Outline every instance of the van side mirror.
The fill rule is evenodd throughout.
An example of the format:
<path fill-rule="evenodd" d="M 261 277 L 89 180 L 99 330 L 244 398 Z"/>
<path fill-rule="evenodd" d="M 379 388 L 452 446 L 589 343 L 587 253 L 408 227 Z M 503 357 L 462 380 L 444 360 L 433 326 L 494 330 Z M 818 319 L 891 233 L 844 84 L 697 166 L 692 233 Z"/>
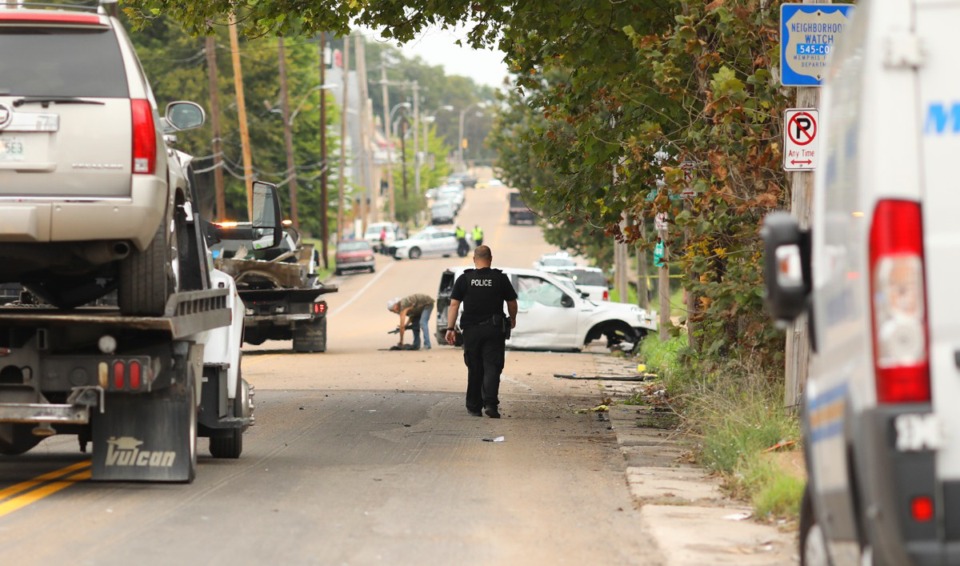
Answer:
<path fill-rule="evenodd" d="M 798 222 L 793 216 L 785 212 L 774 212 L 765 217 L 761 231 L 765 249 L 764 274 L 767 307 L 775 320 L 782 322 L 792 322 L 804 312 L 812 287 L 810 255 L 810 233 L 800 229 Z"/>
<path fill-rule="evenodd" d="M 566 308 L 571 308 L 574 306 L 574 302 L 573 298 L 566 294 L 563 294 L 560 301 L 562 306 Z"/>

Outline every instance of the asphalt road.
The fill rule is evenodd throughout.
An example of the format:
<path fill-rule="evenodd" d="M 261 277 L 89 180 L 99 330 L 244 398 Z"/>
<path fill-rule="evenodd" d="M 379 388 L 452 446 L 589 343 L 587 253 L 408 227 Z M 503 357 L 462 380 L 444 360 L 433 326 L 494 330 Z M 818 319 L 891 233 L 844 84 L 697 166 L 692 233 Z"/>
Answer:
<path fill-rule="evenodd" d="M 592 370 L 592 356 L 577 353 L 509 352 L 501 390 L 502 420 L 471 417 L 464 408 L 465 370 L 460 351 L 444 345 L 415 352 L 385 351 L 397 338 L 387 333 L 398 321 L 386 308 L 388 298 L 419 292 L 435 295 L 443 268 L 470 261 L 458 258 L 395 261 L 380 255 L 376 273 L 339 277 L 340 293 L 326 295 L 330 306 L 327 353 L 292 354 L 289 343 L 273 342 L 245 349 L 243 374 L 256 388 L 256 424 L 245 436 L 245 452 L 239 460 L 209 459 L 202 440 L 197 480 L 187 485 L 88 482 L 83 474 L 89 460 L 78 452 L 75 437 L 53 437 L 19 458 L 0 457 L 0 538 L 5 564 L 231 564 L 660 564 L 659 554 L 648 540 L 624 478 L 625 465 L 608 422 L 596 413 L 577 411 L 598 405 L 604 395 L 597 385 L 553 379 L 553 373 Z M 549 249 L 537 228 L 507 225 L 506 189 L 469 190 L 460 219 L 465 228 L 481 223 L 496 265 L 525 267 Z"/>

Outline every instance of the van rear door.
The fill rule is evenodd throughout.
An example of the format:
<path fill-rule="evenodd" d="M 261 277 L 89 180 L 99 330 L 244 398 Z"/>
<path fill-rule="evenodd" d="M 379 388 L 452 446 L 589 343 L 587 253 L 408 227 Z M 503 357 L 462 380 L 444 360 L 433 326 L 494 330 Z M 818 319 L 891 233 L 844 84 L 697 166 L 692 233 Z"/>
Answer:
<path fill-rule="evenodd" d="M 960 180 L 956 165 L 960 150 L 960 76 L 956 73 L 960 46 L 956 30 L 960 23 L 960 4 L 917 1 L 916 11 L 917 36 L 925 56 L 919 70 L 919 88 L 922 160 L 922 204 L 929 338 L 929 355 L 932 401 L 942 431 L 951 432 L 936 456 L 937 477 L 943 484 L 948 530 L 956 531 L 949 538 L 960 539 L 960 437 L 954 433 L 960 430 L 960 297 Z"/>

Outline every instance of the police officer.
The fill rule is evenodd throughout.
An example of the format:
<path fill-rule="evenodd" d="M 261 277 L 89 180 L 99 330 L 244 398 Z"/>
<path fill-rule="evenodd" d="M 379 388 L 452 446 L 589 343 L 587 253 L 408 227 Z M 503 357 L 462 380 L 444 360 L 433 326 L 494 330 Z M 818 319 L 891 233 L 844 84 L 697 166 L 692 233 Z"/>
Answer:
<path fill-rule="evenodd" d="M 483 244 L 484 233 L 482 229 L 479 225 L 475 225 L 472 231 L 472 237 L 474 241 L 476 246 L 479 246 Z"/>
<path fill-rule="evenodd" d="M 463 228 L 456 224 L 455 229 L 455 236 L 458 241 L 458 257 L 465 257 L 469 250 L 469 245 L 466 240 L 466 232 Z"/>
<path fill-rule="evenodd" d="M 445 338 L 450 345 L 454 344 L 456 336 L 454 326 L 461 302 L 464 306 L 460 322 L 463 333 L 464 358 L 468 371 L 468 383 L 466 395 L 466 407 L 470 415 L 481 417 L 481 407 L 490 418 L 500 418 L 498 393 L 501 373 L 504 366 L 505 342 L 509 330 L 515 328 L 517 309 L 517 295 L 507 276 L 499 270 L 491 268 L 492 254 L 488 246 L 482 245 L 475 248 L 473 258 L 476 269 L 468 269 L 454 283 L 447 319 L 448 325 Z M 504 318 L 503 303 L 506 302 L 510 319 Z"/>

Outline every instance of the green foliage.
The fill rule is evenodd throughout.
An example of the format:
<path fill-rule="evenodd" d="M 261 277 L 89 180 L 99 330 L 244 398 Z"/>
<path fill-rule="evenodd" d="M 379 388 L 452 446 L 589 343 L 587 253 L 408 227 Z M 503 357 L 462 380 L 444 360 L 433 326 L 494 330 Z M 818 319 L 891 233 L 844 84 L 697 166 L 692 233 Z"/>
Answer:
<path fill-rule="evenodd" d="M 743 474 L 744 490 L 751 494 L 751 501 L 757 515 L 761 517 L 798 517 L 805 483 L 803 479 L 789 474 L 769 460 L 755 457 L 752 462 L 746 465 Z"/>
<path fill-rule="evenodd" d="M 681 415 L 685 430 L 699 440 L 697 447 L 697 460 L 705 466 L 722 474 L 727 487 L 735 496 L 751 500 L 758 516 L 797 517 L 803 481 L 779 467 L 763 451 L 781 442 L 797 441 L 800 437 L 799 422 L 795 415 L 781 408 L 782 388 L 773 383 L 766 374 L 735 359 L 722 363 L 715 363 L 689 349 L 685 333 L 663 342 L 649 336 L 641 345 L 639 358 L 647 367 L 647 371 L 657 374 L 664 385 L 671 407 Z"/>
<path fill-rule="evenodd" d="M 672 266 L 686 275 L 685 288 L 697 297 L 697 310 L 689 318 L 697 349 L 720 360 L 735 351 L 746 352 L 768 367 L 777 367 L 782 357 L 782 337 L 769 322 L 761 301 L 761 242 L 757 230 L 764 214 L 785 204 L 785 179 L 780 167 L 780 116 L 788 101 L 769 71 L 777 56 L 778 5 L 749 0 L 697 3 L 676 0 L 627 3 L 593 3 L 565 0 L 550 7 L 535 3 L 539 18 L 519 28 L 509 27 L 501 44 L 518 74 L 502 120 L 497 123 L 493 137 L 502 148 L 500 166 L 507 182 L 524 190 L 528 203 L 544 217 L 548 241 L 570 248 L 576 240 L 595 254 L 616 239 L 635 243 L 649 252 L 657 241 L 651 227 L 654 214 L 667 213 L 671 224 L 666 241 Z M 692 199 L 678 198 L 686 188 L 695 191 Z M 571 27 L 564 24 L 575 13 Z M 621 225 L 624 214 L 631 222 Z"/>

